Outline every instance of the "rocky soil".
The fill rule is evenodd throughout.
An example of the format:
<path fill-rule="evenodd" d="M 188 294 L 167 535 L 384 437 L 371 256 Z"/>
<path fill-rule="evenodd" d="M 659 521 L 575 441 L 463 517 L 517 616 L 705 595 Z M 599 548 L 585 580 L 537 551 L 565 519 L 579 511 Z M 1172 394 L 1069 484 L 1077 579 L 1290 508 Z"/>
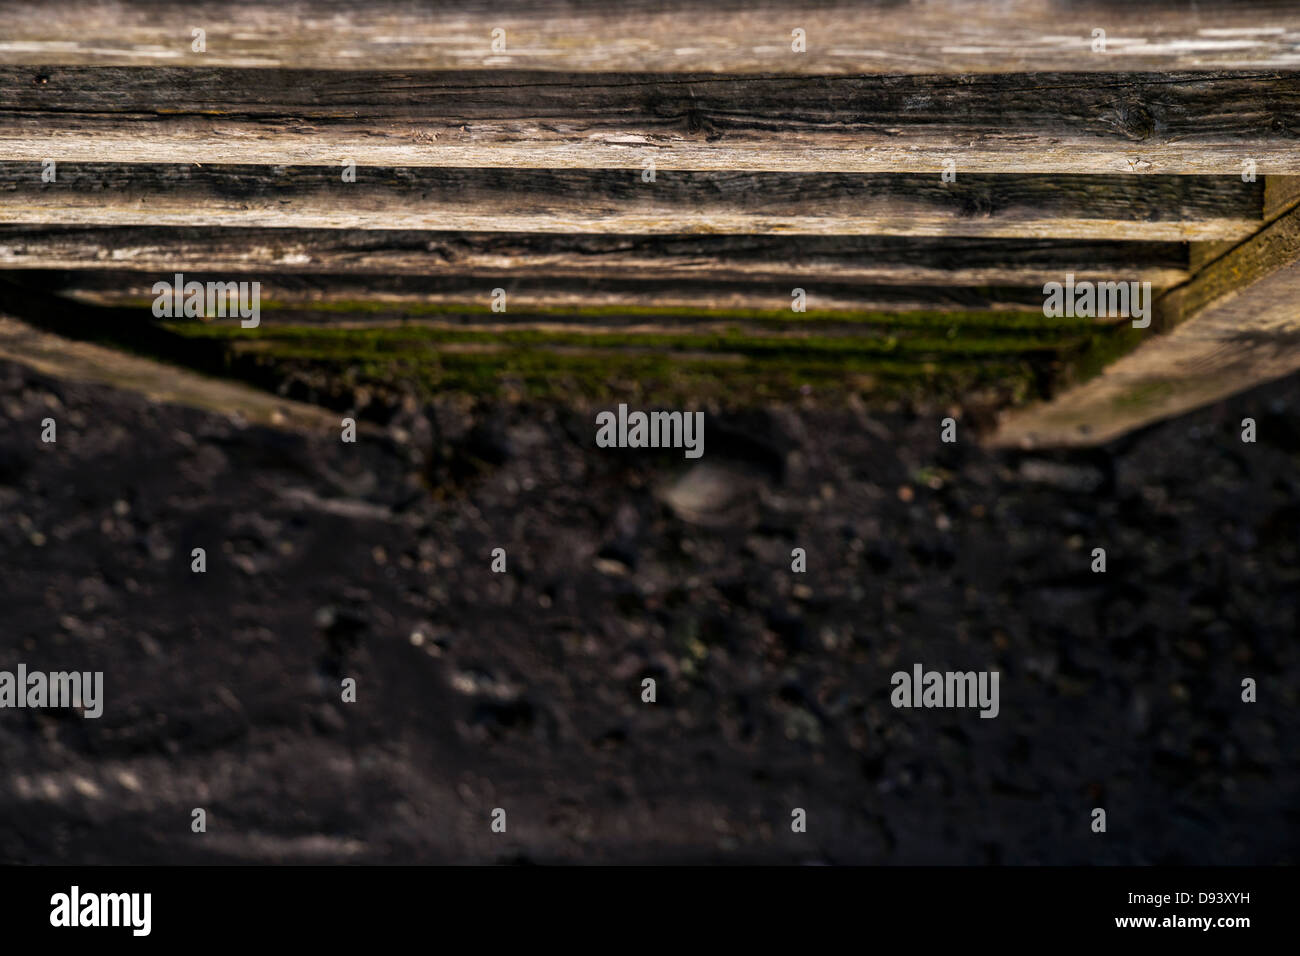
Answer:
<path fill-rule="evenodd" d="M 0 710 L 0 861 L 38 863 L 395 862 L 1300 863 L 1300 662 L 1297 651 L 1300 378 L 1274 384 L 1090 453 L 988 453 L 962 430 L 955 446 L 939 442 L 940 410 L 793 407 L 709 412 L 703 460 L 671 452 L 596 449 L 592 412 L 538 404 L 452 401 L 400 411 L 381 431 L 345 445 L 336 433 L 284 433 L 0 363 L 0 668 L 103 670 L 106 702 L 98 721 L 66 711 Z M 973 710 L 897 710 L 890 705 L 890 674 L 918 663 L 937 670 L 1000 670 L 1000 716 L 986 721 Z M 1242 417 L 1258 420 L 1258 443 L 1240 442 Z M 40 443 L 41 419 L 57 419 L 58 443 Z M 1258 680 L 1258 703 L 1241 702 L 1242 678 Z M 1107 809 L 1107 833 L 1090 832 L 1092 808 Z M 1091 573 L 1092 548 L 1107 549 L 1107 573 Z M 791 572 L 791 549 L 807 549 L 807 573 Z M 807 833 L 790 832 L 794 807 L 807 809 Z M 507 810 L 507 833 L 490 831 L 492 809 Z M 191 832 L 191 810 L 207 810 L 207 833 Z M 207 549 L 207 573 L 190 572 L 195 547 Z M 490 571 L 492 549 L 505 548 L 507 573 Z M 657 702 L 641 702 L 643 678 L 657 680 Z M 340 682 L 356 679 L 357 702 L 341 701 Z"/>

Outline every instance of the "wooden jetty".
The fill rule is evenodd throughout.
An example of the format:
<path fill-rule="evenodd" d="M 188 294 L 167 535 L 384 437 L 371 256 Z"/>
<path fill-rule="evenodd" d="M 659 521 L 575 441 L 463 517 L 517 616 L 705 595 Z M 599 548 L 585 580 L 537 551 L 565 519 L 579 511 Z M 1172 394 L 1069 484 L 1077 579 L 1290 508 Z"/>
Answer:
<path fill-rule="evenodd" d="M 41 362 L 57 363 L 49 335 L 98 340 L 99 351 L 76 351 L 79 373 L 114 347 L 268 386 L 295 380 L 303 397 L 328 404 L 332 378 L 373 390 L 517 390 L 607 400 L 637 388 L 665 400 L 766 399 L 798 394 L 979 398 L 999 412 L 986 440 L 1010 446 L 1094 444 L 1300 368 L 1300 9 L 1283 1 L 1222 4 L 961 0 L 790 4 L 764 0 L 567 0 L 151 3 L 36 0 L 0 6 L 0 307 L 5 355 L 22 359 L 40 326 Z M 154 285 L 179 273 L 187 279 L 258 282 L 264 309 L 256 329 L 222 317 L 153 314 Z M 1045 285 L 1149 282 L 1151 317 L 1045 315 Z"/>

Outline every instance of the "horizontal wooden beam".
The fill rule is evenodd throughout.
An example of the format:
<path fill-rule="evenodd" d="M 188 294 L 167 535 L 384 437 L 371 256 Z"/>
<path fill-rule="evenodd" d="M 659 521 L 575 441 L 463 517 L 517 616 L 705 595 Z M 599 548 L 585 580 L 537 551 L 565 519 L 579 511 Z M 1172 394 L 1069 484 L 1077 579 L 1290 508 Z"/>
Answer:
<path fill-rule="evenodd" d="M 1249 160 L 1258 174 L 1300 173 L 1300 73 L 1032 74 L 968 76 L 750 76 L 546 73 L 533 71 L 421 73 L 199 68 L 0 68 L 0 157 L 34 162 L 191 163 L 497 167 L 721 170 L 954 172 L 1079 173 L 1193 173 L 1240 176 Z"/>
<path fill-rule="evenodd" d="M 734 235 L 595 235 L 366 230 L 250 229 L 212 227 L 62 227 L 0 226 L 0 269 L 113 270 L 164 273 L 180 272 L 241 273 L 262 277 L 291 274 L 452 276 L 521 279 L 642 279 L 663 281 L 706 280 L 727 283 L 748 281 L 810 285 L 850 284 L 1038 287 L 1072 272 L 1079 280 L 1104 281 L 1122 273 L 1164 289 L 1187 279 L 1188 245 L 1183 243 L 1068 240 L 954 239 L 923 237 Z"/>
<path fill-rule="evenodd" d="M 1217 5 L 1183 0 L 1135 4 L 1096 0 L 972 0 L 880 2 L 837 0 L 802 6 L 771 0 L 435 0 L 429 2 L 325 0 L 284 4 L 268 0 L 210 0 L 188 3 L 126 2 L 106 4 L 89 0 L 24 0 L 0 5 L 0 60 L 13 65 L 183 65 L 368 69 L 379 63 L 390 69 L 516 68 L 577 71 L 622 70 L 781 73 L 907 73 L 1060 70 L 1284 69 L 1300 64 L 1300 11 L 1284 0 L 1252 0 Z M 805 52 L 796 52 L 795 30 L 803 31 Z M 204 30 L 202 52 L 196 51 L 195 28 Z"/>
<path fill-rule="evenodd" d="M 1007 413 L 992 440 L 993 444 L 1017 447 L 1099 444 L 1148 424 L 1192 409 L 1300 370 L 1300 209 L 1292 209 L 1250 239 L 1211 262 L 1186 284 L 1166 294 L 1157 304 L 1159 325 L 1167 334 L 1156 335 L 1103 370 L 1099 376 L 1068 391 L 1048 403 Z"/>
<path fill-rule="evenodd" d="M 356 182 L 343 182 L 338 169 L 318 167 L 174 166 L 119 164 L 58 164 L 55 182 L 43 182 L 40 164 L 0 163 L 0 224 L 26 224 L 269 227 L 353 229 L 422 229 L 559 233 L 895 235 L 1167 241 L 1236 239 L 1251 234 L 1260 222 L 1264 182 L 1244 183 L 1238 177 L 966 175 L 949 184 L 925 175 L 813 173 L 660 172 L 651 183 L 634 171 L 412 168 L 358 170 Z"/>
<path fill-rule="evenodd" d="M 573 276 L 473 276 L 453 272 L 440 275 L 340 275 L 273 273 L 243 270 L 217 273 L 191 270 L 183 273 L 185 281 L 258 282 L 264 322 L 300 321 L 304 314 L 329 323 L 348 316 L 361 318 L 457 312 L 492 314 L 493 290 L 502 289 L 510 314 L 539 309 L 599 310 L 606 316 L 625 308 L 633 316 L 653 310 L 676 310 L 698 319 L 702 310 L 759 310 L 799 321 L 804 314 L 792 311 L 792 289 L 803 288 L 802 302 L 811 313 L 826 310 L 851 313 L 952 312 L 1008 310 L 1031 311 L 1042 317 L 1042 285 L 994 286 L 851 284 L 827 276 L 817 283 L 789 276 L 782 280 L 695 278 L 680 279 Z M 151 290 L 158 281 L 173 283 L 175 271 L 80 270 L 5 271 L 5 279 L 32 289 L 49 291 L 99 305 L 135 305 L 146 312 L 156 296 Z"/>

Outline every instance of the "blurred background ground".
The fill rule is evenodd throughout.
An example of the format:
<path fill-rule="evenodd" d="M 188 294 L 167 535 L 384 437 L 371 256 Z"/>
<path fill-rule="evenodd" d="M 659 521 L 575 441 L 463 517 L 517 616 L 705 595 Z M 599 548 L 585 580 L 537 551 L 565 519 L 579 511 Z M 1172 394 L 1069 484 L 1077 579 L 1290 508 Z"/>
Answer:
<path fill-rule="evenodd" d="M 817 403 L 708 414 L 703 455 L 595 448 L 594 412 L 545 403 L 449 401 L 394 410 L 383 435 L 343 445 L 336 430 L 309 435 L 258 427 L 0 363 L 0 668 L 104 670 L 106 701 L 99 721 L 60 711 L 0 710 L 0 861 L 40 863 L 363 862 L 1293 863 L 1300 858 L 1300 773 L 1296 599 L 1300 505 L 1300 379 L 1290 378 L 1089 452 L 988 453 L 963 429 L 955 446 L 939 442 L 940 409 L 867 409 Z M 892 709 L 889 674 L 919 662 L 929 670 L 999 669 L 1002 712 Z M 1107 549 L 1108 573 L 1090 573 L 1092 547 Z M 1108 810 L 1108 833 L 1090 832 L 1092 807 Z M 58 444 L 42 445 L 40 421 L 58 420 Z M 808 810 L 807 834 L 789 831 L 793 807 Z M 658 680 L 658 703 L 640 702 L 642 678 Z M 1257 419 L 1258 443 L 1239 441 L 1244 416 Z M 207 548 L 207 573 L 190 573 L 193 547 Z M 1240 681 L 1257 679 L 1259 703 L 1241 702 Z M 494 807 L 508 810 L 507 834 L 488 829 Z M 490 573 L 490 551 L 506 549 L 508 573 Z M 341 678 L 357 679 L 357 703 L 340 701 Z M 207 833 L 190 832 L 192 808 L 207 809 Z M 790 572 L 793 547 L 807 549 L 807 573 Z"/>

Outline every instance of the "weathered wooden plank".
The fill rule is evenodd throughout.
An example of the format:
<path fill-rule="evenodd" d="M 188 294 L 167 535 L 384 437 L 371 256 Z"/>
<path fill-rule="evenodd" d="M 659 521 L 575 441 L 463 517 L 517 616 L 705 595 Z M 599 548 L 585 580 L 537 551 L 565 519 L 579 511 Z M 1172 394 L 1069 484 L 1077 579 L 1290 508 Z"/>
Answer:
<path fill-rule="evenodd" d="M 1168 334 L 1156 335 L 1088 381 L 1045 404 L 1007 413 L 991 441 L 1002 446 L 1091 445 L 1102 443 L 1138 427 L 1209 403 L 1300 369 L 1300 209 L 1294 209 L 1209 265 L 1189 282 L 1165 295 L 1158 303 L 1158 323 Z"/>
<path fill-rule="evenodd" d="M 1041 315 L 1042 285 L 982 286 L 844 283 L 829 276 L 818 284 L 789 278 L 773 281 L 708 278 L 667 279 L 659 277 L 614 278 L 536 276 L 528 279 L 511 273 L 479 277 L 452 272 L 441 275 L 350 275 L 263 273 L 245 270 L 218 273 L 191 271 L 183 273 L 186 281 L 256 281 L 264 304 L 263 322 L 274 322 L 278 311 L 317 312 L 325 322 L 351 314 L 358 317 L 489 311 L 497 288 L 505 292 L 505 306 L 511 314 L 535 309 L 628 310 L 632 313 L 677 309 L 698 317 L 702 310 L 759 310 L 785 315 L 798 322 L 803 314 L 792 312 L 792 288 L 803 288 L 806 309 L 862 312 L 1033 310 Z M 50 291 L 100 305 L 149 304 L 156 298 L 151 288 L 158 282 L 173 282 L 175 268 L 147 272 L 132 270 L 8 271 L 4 277 L 27 288 Z"/>
<path fill-rule="evenodd" d="M 1300 176 L 1284 176 L 1268 175 L 1265 181 L 1262 218 L 1264 224 L 1271 222 L 1300 204 Z M 1234 248 L 1241 239 L 1212 242 L 1193 242 L 1188 244 L 1188 256 L 1187 267 L 1192 274 L 1199 272 Z"/>
<path fill-rule="evenodd" d="M 1223 241 L 1199 242 L 1188 243 L 1188 269 L 1193 274 L 1199 271 L 1211 262 L 1225 254 L 1238 244 L 1238 240 L 1227 240 Z"/>
<path fill-rule="evenodd" d="M 40 164 L 0 163 L 0 224 L 30 224 L 187 226 L 202 223 L 226 226 L 356 229 L 423 229 L 565 233 L 722 233 L 944 236 L 1168 241 L 1242 238 L 1258 227 L 1264 184 L 1219 176 L 1066 176 L 970 174 L 950 184 L 921 174 L 662 172 L 649 183 L 634 171 L 424 168 L 366 169 L 354 183 L 343 182 L 338 170 L 318 167 L 58 165 L 57 182 L 42 183 Z"/>
<path fill-rule="evenodd" d="M 367 71 L 0 67 L 0 155 L 11 160 L 79 162 L 169 162 L 493 167 L 670 169 L 941 172 L 949 162 L 958 176 L 976 172 L 1241 174 L 1248 159 L 1260 174 L 1300 173 L 1300 73 L 1038 74 L 960 76 L 736 76 L 463 71 L 421 74 Z"/>
<path fill-rule="evenodd" d="M 151 400 L 200 408 L 255 424 L 314 431 L 338 428 L 338 417 L 315 406 L 294 401 L 245 385 L 207 377 L 185 368 L 167 364 L 87 342 L 77 341 L 43 331 L 0 313 L 0 359 L 17 362 L 65 381 L 92 382 L 142 394 Z"/>
<path fill-rule="evenodd" d="M 1300 11 L 1284 0 L 1246 0 L 1228 5 L 1182 1 L 1124 5 L 1103 0 L 974 0 L 875 2 L 836 0 L 798 7 L 778 0 L 459 0 L 349 2 L 334 0 L 281 4 L 266 0 L 211 0 L 189 3 L 123 2 L 106 4 L 84 0 L 27 0 L 0 5 L 0 58 L 11 64 L 200 65 L 368 69 L 379 63 L 393 69 L 524 68 L 581 71 L 611 70 L 838 73 L 997 72 L 1038 70 L 1279 69 L 1300 63 Z M 793 52 L 792 30 L 804 30 L 807 52 Z M 204 29 L 204 52 L 195 52 L 192 29 Z M 1105 31 L 1105 51 L 1094 51 L 1094 30 Z"/>
<path fill-rule="evenodd" d="M 824 317 L 781 323 L 758 320 L 740 320 L 709 314 L 668 313 L 654 317 L 613 313 L 597 317 L 575 310 L 550 314 L 526 313 L 516 316 L 455 315 L 444 319 L 421 318 L 385 319 L 334 318 L 327 324 L 315 324 L 294 313 L 292 320 L 264 322 L 264 338 L 247 340 L 250 348 L 265 340 L 268 350 L 274 350 L 277 333 L 292 337 L 305 329 L 372 333 L 379 330 L 411 332 L 412 338 L 427 333 L 473 333 L 486 339 L 496 335 L 506 342 L 514 335 L 538 333 L 536 344 L 544 345 L 550 336 L 562 341 L 574 336 L 655 337 L 662 341 L 646 341 L 646 347 L 696 341 L 715 337 L 741 348 L 750 339 L 759 349 L 786 343 L 796 347 L 810 340 L 843 340 L 844 351 L 851 352 L 855 343 L 887 343 L 885 348 L 905 348 L 919 341 L 924 347 L 940 343 L 946 351 L 933 354 L 978 352 L 985 356 L 1004 355 L 1053 354 L 1087 340 L 1087 333 L 1076 329 L 1052 331 L 964 326 L 958 313 L 948 328 L 936 325 L 919 329 L 903 324 L 838 321 Z M 976 347 L 970 346 L 975 333 L 982 334 Z M 226 328 L 233 328 L 236 322 L 225 322 Z"/>
<path fill-rule="evenodd" d="M 1263 217 L 1266 222 L 1275 219 L 1300 204 L 1300 176 L 1270 175 L 1266 177 L 1264 198 Z"/>
<path fill-rule="evenodd" d="M 1124 272 L 1163 289 L 1187 279 L 1187 243 L 855 236 L 691 235 L 556 235 L 419 231 L 246 229 L 211 227 L 104 227 L 100 228 L 0 226 L 0 269 L 86 269 L 176 272 L 246 273 L 258 276 L 296 274 L 448 276 L 554 280 L 579 278 L 783 282 L 792 285 L 866 283 L 885 285 L 1038 286 L 1071 273 L 1081 280 L 1104 281 Z"/>

